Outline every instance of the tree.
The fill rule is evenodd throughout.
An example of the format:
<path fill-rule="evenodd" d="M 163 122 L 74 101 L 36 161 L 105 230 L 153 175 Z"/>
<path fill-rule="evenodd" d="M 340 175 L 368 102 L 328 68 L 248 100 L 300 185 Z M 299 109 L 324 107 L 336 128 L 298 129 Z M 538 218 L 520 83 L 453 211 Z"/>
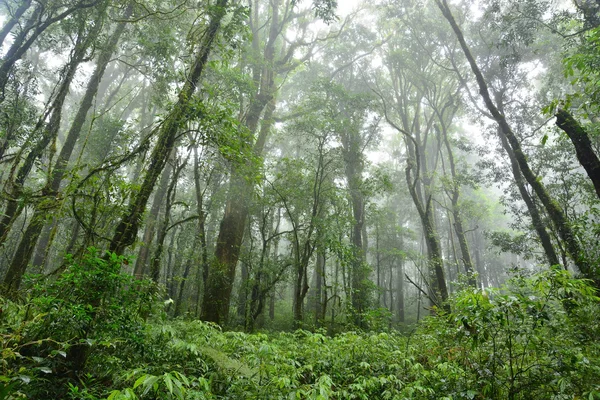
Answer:
<path fill-rule="evenodd" d="M 502 133 L 506 138 L 513 152 L 522 174 L 544 206 L 548 215 L 559 233 L 561 239 L 564 243 L 570 256 L 585 277 L 593 278 L 593 272 L 563 212 L 554 200 L 549 195 L 541 181 L 531 169 L 520 143 L 506 119 L 493 101 L 487 84 L 481 71 L 467 44 L 460 28 L 456 22 L 446 0 L 436 0 L 436 4 L 452 28 L 458 40 L 466 58 L 476 79 L 480 94 L 488 110 L 498 125 Z"/>
<path fill-rule="evenodd" d="M 53 208 L 54 198 L 58 198 L 60 186 L 66 171 L 67 165 L 78 139 L 105 70 L 117 45 L 119 39 L 125 28 L 127 22 L 123 21 L 117 24 L 113 33 L 99 55 L 95 71 L 92 75 L 78 111 L 73 122 L 45 186 L 42 190 L 42 198 L 34 206 L 34 212 L 22 236 L 7 273 L 11 280 L 10 286 L 17 288 L 33 254 L 36 244 L 40 236 L 49 211 Z M 130 4 L 122 17 L 125 19 L 129 18 L 133 10 Z M 102 26 L 102 18 L 97 18 L 97 25 Z M 88 40 L 93 40 L 94 36 L 89 34 Z M 96 35 L 100 28 L 96 28 Z"/>
<path fill-rule="evenodd" d="M 241 131 L 238 150 L 241 154 L 231 165 L 228 197 L 225 207 L 225 211 L 219 227 L 219 235 L 216 241 L 215 257 L 211 264 L 205 289 L 202 310 L 202 319 L 221 324 L 227 321 L 229 313 L 229 307 L 236 269 L 245 232 L 245 226 L 248 215 L 248 206 L 251 202 L 256 182 L 256 171 L 260 168 L 262 153 L 273 123 L 278 79 L 283 79 L 312 55 L 316 41 L 307 43 L 305 35 L 309 34 L 307 23 L 302 22 L 302 18 L 306 11 L 299 14 L 288 4 L 279 0 L 269 3 L 267 16 L 259 14 L 258 2 L 254 2 L 249 24 L 253 31 L 252 50 L 250 54 L 255 58 L 250 67 L 254 87 L 247 104 L 242 104 L 245 110 L 239 122 L 245 127 Z M 301 33 L 290 45 L 280 43 L 285 32 L 296 19 Z M 331 8 L 322 9 L 323 5 L 331 6 L 330 2 L 323 2 L 315 9 L 319 15 Z M 307 48 L 306 53 L 299 59 L 295 58 L 297 50 L 301 48 Z M 267 23 L 261 23 L 264 18 Z"/>
<path fill-rule="evenodd" d="M 227 0 L 218 0 L 211 12 L 210 20 L 198 48 L 195 52 L 194 60 L 189 75 L 178 95 L 176 102 L 159 127 L 155 129 L 154 134 L 158 139 L 150 157 L 151 162 L 144 175 L 140 190 L 133 194 L 127 211 L 122 217 L 116 228 L 109 247 L 109 251 L 120 255 L 129 246 L 135 241 L 140 221 L 145 210 L 146 204 L 165 165 L 168 157 L 175 145 L 180 126 L 188 119 L 189 113 L 193 112 L 192 105 L 193 94 L 196 90 L 214 44 L 223 18 L 226 13 Z"/>

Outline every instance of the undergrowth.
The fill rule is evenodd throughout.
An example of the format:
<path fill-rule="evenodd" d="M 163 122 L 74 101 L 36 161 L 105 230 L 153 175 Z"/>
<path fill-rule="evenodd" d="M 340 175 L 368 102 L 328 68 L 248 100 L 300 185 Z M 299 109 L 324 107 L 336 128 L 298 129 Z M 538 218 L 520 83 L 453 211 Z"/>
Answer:
<path fill-rule="evenodd" d="M 382 332 L 350 332 L 329 336 L 323 331 L 306 331 L 248 334 L 237 332 L 223 332 L 219 327 L 198 321 L 172 320 L 167 318 L 156 293 L 148 284 L 133 280 L 119 273 L 123 259 L 116 257 L 100 257 L 92 250 L 81 263 L 70 262 L 66 273 L 54 282 L 36 283 L 29 292 L 27 300 L 17 303 L 2 298 L 0 321 L 0 399 L 32 398 L 111 399 L 577 399 L 600 399 L 600 346 L 599 299 L 587 281 L 572 278 L 567 271 L 555 269 L 530 277 L 515 277 L 503 288 L 486 290 L 465 289 L 450 299 L 451 313 L 428 317 L 409 334 Z"/>

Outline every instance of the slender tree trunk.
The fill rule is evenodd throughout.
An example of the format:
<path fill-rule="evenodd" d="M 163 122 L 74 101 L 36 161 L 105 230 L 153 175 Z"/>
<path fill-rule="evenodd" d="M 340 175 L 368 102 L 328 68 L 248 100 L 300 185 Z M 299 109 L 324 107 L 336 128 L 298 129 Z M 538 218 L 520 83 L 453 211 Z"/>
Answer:
<path fill-rule="evenodd" d="M 488 110 L 501 129 L 512 149 L 516 160 L 523 176 L 532 188 L 544 206 L 548 215 L 552 221 L 567 249 L 571 258 L 584 276 L 591 279 L 595 278 L 594 272 L 578 242 L 577 238 L 570 226 L 564 213 L 554 199 L 550 197 L 539 177 L 535 175 L 529 166 L 527 159 L 521 148 L 520 143 L 506 119 L 492 100 L 488 87 L 483 75 L 470 51 L 465 39 L 452 14 L 446 0 L 435 0 L 442 13 L 450 24 L 455 34 L 476 78 L 480 94 Z"/>
<path fill-rule="evenodd" d="M 505 136 L 500 131 L 499 133 L 501 142 L 504 149 L 508 154 L 514 179 L 522 199 L 525 203 L 534 228 L 539 238 L 547 259 L 550 265 L 560 265 L 559 259 L 557 255 L 549 234 L 543 221 L 537 206 L 528 191 L 524 180 L 513 152 Z"/>
<path fill-rule="evenodd" d="M 176 186 L 179 175 L 186 163 L 186 161 L 173 170 L 173 175 L 170 180 L 166 195 L 166 201 L 164 214 L 162 222 L 158 230 L 156 247 L 150 263 L 150 277 L 155 283 L 159 283 L 160 277 L 162 255 L 164 248 L 164 244 L 168 231 L 169 224 L 171 219 L 171 210 L 176 190 Z"/>
<path fill-rule="evenodd" d="M 317 254 L 317 258 L 315 274 L 316 276 L 314 288 L 315 296 L 314 310 L 315 316 L 315 326 L 320 326 L 324 318 L 323 309 L 323 279 L 325 272 L 325 254 L 320 248 Z"/>
<path fill-rule="evenodd" d="M 472 259 L 470 253 L 467 239 L 464 230 L 461 212 L 459 204 L 460 194 L 459 183 L 458 183 L 453 151 L 448 138 L 448 133 L 444 125 L 442 127 L 441 132 L 446 149 L 452 177 L 451 195 L 452 213 L 454 221 L 454 228 L 461 251 L 462 260 L 464 265 L 466 274 L 470 285 L 476 288 L 476 282 L 473 274 L 474 270 Z M 450 237 L 452 234 L 450 231 L 449 233 Z"/>
<path fill-rule="evenodd" d="M 175 305 L 174 316 L 177 317 L 181 315 L 183 310 L 183 296 L 186 282 L 188 278 L 193 262 L 194 257 L 193 253 L 188 259 L 185 264 L 184 271 L 180 281 L 177 295 L 177 299 Z"/>
<path fill-rule="evenodd" d="M 146 270 L 151 247 L 154 237 L 161 207 L 164 202 L 164 199 L 169 187 L 171 168 L 170 164 L 166 164 L 168 165 L 163 169 L 158 188 L 155 194 L 151 208 L 146 219 L 146 225 L 143 237 L 143 243 L 138 252 L 138 256 L 136 260 L 134 271 L 134 276 L 141 280 L 146 272 Z"/>
<path fill-rule="evenodd" d="M 157 137 L 157 142 L 152 152 L 150 164 L 144 175 L 140 190 L 134 193 L 128 208 L 117 227 L 109 247 L 109 251 L 119 254 L 124 253 L 125 249 L 135 242 L 140 222 L 146 207 L 147 202 L 174 146 L 181 124 L 186 121 L 188 113 L 188 107 L 206 65 L 223 18 L 226 12 L 226 6 L 229 0 L 218 0 L 212 8 L 212 14 L 201 44 L 196 54 L 193 66 L 182 89 L 179 93 L 177 101 L 161 125 L 156 131 Z"/>
<path fill-rule="evenodd" d="M 200 163 L 197 146 L 194 146 L 193 152 L 194 160 L 194 182 L 196 198 L 196 209 L 198 216 L 198 229 L 197 234 L 200 245 L 200 261 L 198 264 L 197 278 L 202 278 L 202 282 L 198 281 L 197 284 L 197 301 L 195 314 L 199 316 L 201 297 L 201 291 L 202 286 L 206 287 L 209 272 L 208 253 L 206 234 L 206 223 L 207 213 L 204 209 L 204 193 L 201 188 L 200 171 Z"/>
<path fill-rule="evenodd" d="M 398 322 L 403 323 L 405 322 L 405 315 L 404 292 L 404 257 L 400 255 L 398 266 L 397 281 L 396 286 L 397 296 L 396 294 L 397 302 L 396 313 L 398 320 Z"/>
<path fill-rule="evenodd" d="M 425 242 L 427 247 L 430 294 L 432 305 L 436 305 L 439 307 L 447 307 L 443 304 L 448 298 L 448 292 L 445 279 L 443 261 L 441 251 L 441 247 L 437 231 L 434 225 L 433 214 L 433 210 L 431 197 L 425 200 L 425 204 L 422 203 L 418 194 L 416 186 L 418 182 L 413 180 L 411 173 L 412 166 L 410 164 L 406 169 L 406 178 L 411 196 L 419 214 L 423 231 Z"/>
<path fill-rule="evenodd" d="M 2 46 L 6 38 L 12 29 L 18 22 L 19 20 L 31 5 L 31 0 L 24 0 L 11 17 L 7 22 L 6 20 L 4 27 L 0 31 L 0 46 Z"/>
<path fill-rule="evenodd" d="M 241 263 L 241 285 L 239 289 L 238 297 L 237 312 L 237 317 L 243 322 L 246 329 L 248 329 L 248 323 L 249 321 L 247 305 L 248 296 L 249 274 L 248 267 L 246 263 L 242 261 Z"/>

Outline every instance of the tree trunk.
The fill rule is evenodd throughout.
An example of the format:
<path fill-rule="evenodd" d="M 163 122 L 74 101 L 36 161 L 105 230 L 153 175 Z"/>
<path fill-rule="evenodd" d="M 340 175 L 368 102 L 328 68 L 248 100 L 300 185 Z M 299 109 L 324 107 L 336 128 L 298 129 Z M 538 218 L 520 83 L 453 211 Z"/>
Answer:
<path fill-rule="evenodd" d="M 62 116 L 62 108 L 71 84 L 79 65 L 83 60 L 89 46 L 94 36 L 93 31 L 87 38 L 83 38 L 83 27 L 81 27 L 77 40 L 69 61 L 63 70 L 62 76 L 64 77 L 61 83 L 57 94 L 51 106 L 51 113 L 48 123 L 44 126 L 42 137 L 29 153 L 17 174 L 16 179 L 13 183 L 11 197 L 8 201 L 4 216 L 0 222 L 0 246 L 8 235 L 10 228 L 22 209 L 19 204 L 25 180 L 34 166 L 35 160 L 39 158 L 51 141 L 56 140 Z M 14 293 L 18 289 L 42 229 L 46 220 L 46 210 L 54 206 L 55 198 L 43 198 L 38 204 L 18 246 L 3 282 L 3 286 L 7 293 Z"/>
<path fill-rule="evenodd" d="M 397 296 L 396 294 L 397 300 L 396 314 L 397 316 L 398 322 L 403 323 L 405 322 L 405 315 L 404 292 L 404 257 L 400 256 L 398 265 L 397 282 L 396 286 Z"/>
<path fill-rule="evenodd" d="M 6 38 L 12 29 L 18 22 L 21 17 L 27 10 L 31 4 L 31 0 L 24 0 L 11 17 L 7 22 L 6 20 L 4 27 L 0 31 L 0 46 L 2 46 Z"/>
<path fill-rule="evenodd" d="M 181 315 L 183 310 L 183 296 L 186 282 L 188 278 L 191 268 L 193 261 L 193 254 L 188 259 L 185 264 L 184 271 L 180 281 L 177 296 L 177 300 L 175 301 L 175 305 L 174 316 L 177 317 Z"/>
<path fill-rule="evenodd" d="M 220 324 L 224 323 L 228 320 L 229 306 L 235 275 L 235 271 L 239 257 L 241 245 L 243 238 L 248 211 L 248 201 L 254 188 L 247 180 L 236 172 L 233 172 L 230 185 L 225 213 L 221 222 L 215 250 L 215 257 L 211 264 L 210 270 L 205 288 L 202 307 L 202 319 Z"/>
<path fill-rule="evenodd" d="M 456 166 L 455 165 L 453 151 L 448 138 L 448 133 L 446 127 L 442 126 L 441 132 L 447 152 L 452 179 L 451 194 L 452 213 L 454 221 L 454 227 L 461 252 L 462 259 L 469 284 L 473 287 L 476 287 L 476 282 L 473 274 L 474 270 L 472 259 L 470 253 L 467 239 L 464 230 L 462 218 L 459 205 L 460 193 L 459 184 L 457 180 Z M 448 233 L 451 237 L 451 232 Z"/>
<path fill-rule="evenodd" d="M 325 317 L 323 310 L 323 279 L 325 272 L 325 254 L 321 249 L 317 253 L 317 258 L 315 274 L 316 275 L 315 284 L 313 289 L 315 293 L 314 314 L 315 312 L 315 326 L 320 326 Z"/>
<path fill-rule="evenodd" d="M 168 165 L 163 169 L 158 188 L 155 194 L 151 208 L 146 219 L 146 225 L 143 237 L 143 242 L 138 252 L 138 256 L 135 264 L 134 275 L 137 279 L 142 279 L 146 272 L 148 258 L 153 240 L 155 235 L 156 227 L 159 217 L 160 209 L 163 203 L 169 187 L 171 168 L 170 164 L 166 164 Z"/>
<path fill-rule="evenodd" d="M 520 143 L 506 119 L 491 99 L 489 89 L 481 71 L 472 55 L 463 35 L 454 18 L 445 0 L 435 0 L 442 13 L 450 24 L 455 34 L 476 78 L 480 94 L 488 110 L 501 129 L 512 149 L 516 160 L 523 176 L 532 188 L 544 206 L 549 216 L 557 230 L 561 239 L 564 243 L 571 258 L 584 276 L 591 279 L 595 278 L 592 267 L 587 260 L 564 213 L 554 199 L 552 199 L 546 190 L 540 178 L 534 174 L 530 168 L 526 157 L 521 148 Z"/>
<path fill-rule="evenodd" d="M 164 244 L 168 231 L 169 225 L 171 218 L 171 209 L 175 195 L 177 181 L 180 173 L 184 167 L 187 161 L 187 160 L 173 170 L 173 175 L 170 180 L 166 195 L 166 204 L 162 222 L 158 230 L 156 247 L 150 262 L 150 276 L 153 281 L 158 284 L 160 280 L 161 261 L 164 248 Z M 173 151 L 173 155 L 175 155 L 175 151 Z"/>
<path fill-rule="evenodd" d="M 556 114 L 556 125 L 565 132 L 570 139 L 574 146 L 576 151 L 577 157 L 580 163 L 586 171 L 594 186 L 597 195 L 600 199 L 600 161 L 594 151 L 588 134 L 584 128 L 574 119 L 572 115 L 563 109 L 559 109 Z"/>
<path fill-rule="evenodd" d="M 11 46 L 2 59 L 0 66 L 0 104 L 5 100 L 5 89 L 8 82 L 10 72 L 17 61 L 20 60 L 25 53 L 32 45 L 39 36 L 42 33 L 51 25 L 66 18 L 70 15 L 77 11 L 96 6 L 102 0 L 96 0 L 88 3 L 80 3 L 72 7 L 53 17 L 48 17 L 43 21 L 41 21 L 42 13 L 44 9 L 44 5 L 39 5 L 32 14 L 22 31 L 16 36 Z M 31 32 L 31 35 L 27 35 Z"/>
<path fill-rule="evenodd" d="M 427 249 L 428 259 L 428 281 L 430 302 L 440 308 L 449 309 L 445 303 L 448 298 L 448 291 L 445 278 L 443 261 L 440 242 L 438 234 L 434 224 L 434 218 L 431 194 L 425 200 L 421 192 L 421 185 L 426 186 L 426 184 L 420 182 L 420 176 L 419 165 L 423 167 L 423 175 L 426 174 L 425 164 L 420 155 L 422 152 L 417 145 L 420 141 L 420 137 L 411 141 L 405 133 L 406 143 L 411 160 L 405 171 L 406 179 L 411 197 L 420 217 L 424 237 Z M 416 176 L 412 179 L 412 171 L 414 165 L 416 168 Z"/>
<path fill-rule="evenodd" d="M 249 165 L 234 166 L 232 168 L 229 193 L 224 215 L 221 223 L 215 251 L 215 259 L 211 265 L 204 294 L 202 315 L 202 319 L 220 324 L 227 322 L 233 282 L 241 245 L 244 235 L 249 203 L 254 189 L 253 178 L 245 175 L 242 171 L 246 168 L 254 169 Z M 280 34 L 282 28 L 279 18 L 280 0 L 274 0 L 269 4 L 272 11 L 269 31 L 263 55 L 264 59 L 262 64 L 253 65 L 253 80 L 257 87 L 257 91 L 252 98 L 244 123 L 251 135 L 255 135 L 263 113 L 261 130 L 253 145 L 252 150 L 255 156 L 261 156 L 270 128 L 273 124 L 272 117 L 275 106 L 274 99 L 275 91 L 274 72 L 273 67 L 276 41 Z M 254 30 L 253 47 L 257 51 L 259 43 L 259 33 Z M 252 17 L 249 23 L 253 26 Z M 249 146 L 245 149 L 249 151 Z"/>
<path fill-rule="evenodd" d="M 206 65 L 223 18 L 226 12 L 226 6 L 229 0 L 217 0 L 216 4 L 211 8 L 212 13 L 208 27 L 203 36 L 202 42 L 196 54 L 194 63 L 183 87 L 179 93 L 177 101 L 163 122 L 155 131 L 158 137 L 157 142 L 152 152 L 150 164 L 144 175 L 140 190 L 133 194 L 128 209 L 117 226 L 109 247 L 109 251 L 121 255 L 127 247 L 135 242 L 140 222 L 146 207 L 147 202 L 174 146 L 181 125 L 188 118 L 188 107 Z"/>
<path fill-rule="evenodd" d="M 43 191 L 44 196 L 50 202 L 45 208 L 39 202 L 35 205 L 34 218 L 30 221 L 31 229 L 28 225 L 22 238 L 23 246 L 20 245 L 15 257 L 19 257 L 18 263 L 23 264 L 18 268 L 23 268 L 28 264 L 33 252 L 35 244 L 43 230 L 40 224 L 44 225 L 47 214 L 53 207 L 51 198 L 56 197 L 66 170 L 67 165 L 79 136 L 92 102 L 105 69 L 110 60 L 125 26 L 125 22 L 121 22 L 117 26 L 107 45 L 99 56 L 96 68 L 88 84 L 85 94 L 51 173 L 46 186 Z M 131 4 L 122 18 L 128 19 L 132 12 Z M 49 230 L 46 241 L 48 245 L 50 232 Z M 41 212 L 37 212 L 39 207 L 44 208 Z M 42 254 L 46 253 L 44 245 Z M 89 38 L 85 40 L 89 43 Z"/>
<path fill-rule="evenodd" d="M 559 259 L 557 255 L 549 234 L 543 221 L 537 206 L 528 191 L 519 167 L 518 163 L 510 146 L 506 138 L 499 129 L 499 134 L 502 145 L 504 149 L 508 154 L 514 179 L 520 194 L 527 207 L 533 226 L 539 238 L 547 259 L 550 265 L 560 265 Z"/>

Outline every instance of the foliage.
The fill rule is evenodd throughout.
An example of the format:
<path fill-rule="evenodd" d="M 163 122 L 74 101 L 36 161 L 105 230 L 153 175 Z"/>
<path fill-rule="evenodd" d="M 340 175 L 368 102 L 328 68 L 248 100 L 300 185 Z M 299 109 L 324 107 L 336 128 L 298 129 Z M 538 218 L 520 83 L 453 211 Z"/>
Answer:
<path fill-rule="evenodd" d="M 48 380 L 47 375 L 56 374 L 68 351 L 67 334 L 52 330 L 56 325 L 44 323 L 47 313 L 52 313 L 54 320 L 71 319 L 75 328 L 89 314 L 79 306 L 94 301 L 96 291 L 86 294 L 76 285 L 78 304 L 64 302 L 56 291 L 60 280 L 64 291 L 66 280 L 89 284 L 96 282 L 113 290 L 121 289 L 121 302 L 128 295 L 117 278 L 114 285 L 95 273 L 73 272 L 35 295 L 28 304 L 30 318 L 26 320 L 17 310 L 25 311 L 20 305 L 4 302 L 3 351 L 21 356 L 3 357 L 3 384 L 10 387 L 12 398 L 44 387 L 57 393 L 66 388 L 71 398 L 146 399 L 238 399 L 242 398 L 287 399 L 457 399 L 598 398 L 600 392 L 600 347 L 595 339 L 600 335 L 599 300 L 589 282 L 572 278 L 568 272 L 557 268 L 529 277 L 520 272 L 502 288 L 485 290 L 467 288 L 450 298 L 452 313 L 429 317 L 408 335 L 392 332 L 347 332 L 331 337 L 323 331 L 264 334 L 249 334 L 222 331 L 216 326 L 198 321 L 163 320 L 158 312 L 150 323 L 137 325 L 132 307 L 123 302 L 119 305 L 128 311 L 129 320 L 109 301 L 96 311 L 106 316 L 87 340 L 94 340 L 94 354 L 79 381 L 55 379 Z M 86 267 L 115 268 L 118 260 L 103 261 L 94 255 L 87 259 Z M 57 340 L 47 337 L 34 345 L 21 343 L 44 334 L 54 334 Z M 23 375 L 25 365 L 31 376 L 26 380 Z M 387 317 L 374 312 L 373 320 Z"/>
<path fill-rule="evenodd" d="M 146 282 L 133 282 L 132 277 L 120 273 L 122 266 L 128 260 L 111 254 L 101 257 L 96 249 L 90 248 L 86 254 L 78 260 L 69 255 L 65 261 L 65 270 L 54 282 L 45 277 L 30 276 L 31 286 L 25 304 L 13 303 L 3 299 L 1 327 L 3 360 L 0 380 L 14 386 L 16 392 L 35 398 L 57 398 L 65 394 L 63 385 L 72 384 L 77 375 L 82 351 L 89 363 L 94 365 L 97 380 L 119 368 L 131 354 L 121 350 L 123 344 L 134 353 L 142 343 L 144 326 L 142 316 L 149 313 L 148 304 L 152 304 L 153 292 Z"/>

